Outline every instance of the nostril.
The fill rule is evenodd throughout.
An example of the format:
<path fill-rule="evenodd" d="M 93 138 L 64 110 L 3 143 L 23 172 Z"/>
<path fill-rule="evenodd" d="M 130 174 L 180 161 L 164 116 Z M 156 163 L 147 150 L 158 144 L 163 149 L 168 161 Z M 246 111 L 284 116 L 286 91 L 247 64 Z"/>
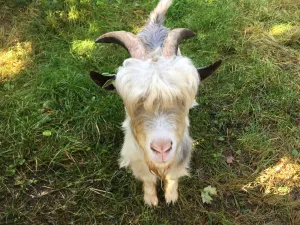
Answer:
<path fill-rule="evenodd" d="M 160 154 L 160 152 L 151 146 L 150 149 L 154 152 L 158 154 L 159 152 Z"/>
<path fill-rule="evenodd" d="M 172 144 L 171 147 L 164 152 L 167 153 L 171 151 L 172 149 Z"/>

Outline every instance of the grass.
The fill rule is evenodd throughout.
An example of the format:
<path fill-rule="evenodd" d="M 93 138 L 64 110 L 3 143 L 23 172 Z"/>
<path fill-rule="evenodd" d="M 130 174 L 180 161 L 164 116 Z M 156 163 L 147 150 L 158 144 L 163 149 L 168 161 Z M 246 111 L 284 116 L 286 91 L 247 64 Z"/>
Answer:
<path fill-rule="evenodd" d="M 113 45 L 94 45 L 93 40 L 101 34 L 115 30 L 137 31 L 141 29 L 149 13 L 158 1 L 124 0 L 56 0 L 26 0 L 10 1 L 0 0 L 0 193 L 0 224 L 295 224 L 300 224 L 300 173 L 299 156 L 291 153 L 300 150 L 300 85 L 300 3 L 296 0 L 239 0 L 235 1 L 201 0 L 176 0 L 168 12 L 167 27 L 187 27 L 197 32 L 197 37 L 182 44 L 182 52 L 191 58 L 196 66 L 203 66 L 222 57 L 224 62 L 220 71 L 201 85 L 201 96 L 198 100 L 200 106 L 191 111 L 191 135 L 195 139 L 191 177 L 181 178 L 179 203 L 169 206 L 164 203 L 162 190 L 159 195 L 160 205 L 153 210 L 144 205 L 141 184 L 133 178 L 129 170 L 119 170 L 117 163 L 123 137 L 120 127 L 124 116 L 122 101 L 116 94 L 105 92 L 92 83 L 89 77 L 89 71 L 113 72 L 128 55 L 120 47 Z M 216 187 L 218 195 L 210 206 L 201 202 L 201 190 L 208 185 Z M 227 156 L 234 156 L 233 164 L 225 162 Z"/>

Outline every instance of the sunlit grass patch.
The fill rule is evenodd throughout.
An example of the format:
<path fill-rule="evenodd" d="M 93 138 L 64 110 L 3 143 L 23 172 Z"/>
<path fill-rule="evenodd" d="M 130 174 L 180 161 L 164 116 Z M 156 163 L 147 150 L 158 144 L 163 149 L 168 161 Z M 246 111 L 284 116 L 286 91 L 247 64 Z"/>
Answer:
<path fill-rule="evenodd" d="M 275 39 L 275 40 L 284 45 L 287 46 L 297 49 L 297 50 L 300 49 L 300 23 L 299 23 L 295 25 L 287 24 L 282 24 L 273 26 L 269 32 L 270 36 L 271 34 Z"/>
<path fill-rule="evenodd" d="M 6 50 L 0 50 L 0 75 L 2 79 L 5 78 L 11 78 L 18 74 L 23 70 L 25 69 L 28 64 L 29 64 L 31 59 L 30 56 L 32 52 L 32 43 L 30 42 L 20 42 L 22 43 L 18 43 L 14 46 Z"/>
<path fill-rule="evenodd" d="M 84 56 L 90 56 L 92 51 L 96 48 L 96 45 L 94 40 L 76 40 L 72 42 L 72 44 L 71 48 L 72 52 L 80 56 L 86 55 Z"/>
<path fill-rule="evenodd" d="M 248 184 L 243 187 L 243 189 L 248 190 L 259 186 L 264 194 L 271 194 L 286 195 L 290 193 L 294 188 L 300 188 L 300 166 L 296 161 L 292 160 L 287 157 L 283 157 L 273 166 L 266 169 L 257 177 L 255 181 Z"/>
<path fill-rule="evenodd" d="M 75 21 L 79 18 L 80 14 L 78 10 L 77 10 L 75 6 L 71 6 L 71 7 L 68 13 L 68 19 L 71 21 Z"/>
<path fill-rule="evenodd" d="M 264 55 L 262 59 L 266 62 L 272 62 L 279 67 L 284 70 L 290 70 L 296 72 L 296 73 L 300 71 L 299 62 L 300 64 L 300 53 L 299 49 L 300 43 L 300 26 L 293 26 L 281 33 L 277 35 L 273 35 L 269 32 L 257 25 L 255 26 L 248 27 L 244 30 L 244 34 L 248 39 L 252 46 L 252 51 L 256 52 L 260 55 Z M 299 75 L 294 78 L 299 80 Z"/>
<path fill-rule="evenodd" d="M 293 26 L 290 24 L 278 24 L 280 25 L 275 25 L 270 29 L 269 33 L 272 35 L 281 35 L 286 32 L 290 30 Z"/>
<path fill-rule="evenodd" d="M 97 22 L 90 22 L 89 25 L 89 33 L 95 33 L 99 31 L 99 27 Z"/>

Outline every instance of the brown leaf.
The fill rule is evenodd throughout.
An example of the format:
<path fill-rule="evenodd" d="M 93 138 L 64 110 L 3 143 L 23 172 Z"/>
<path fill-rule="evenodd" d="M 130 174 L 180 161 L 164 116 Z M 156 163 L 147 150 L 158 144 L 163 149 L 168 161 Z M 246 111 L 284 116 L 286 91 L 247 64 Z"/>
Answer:
<path fill-rule="evenodd" d="M 43 113 L 48 114 L 50 114 L 54 112 L 52 109 L 45 108 L 44 110 L 43 108 Z"/>
<path fill-rule="evenodd" d="M 138 10 L 134 10 L 135 13 L 141 15 L 145 15 L 145 12 L 141 10 L 137 9 Z"/>
<path fill-rule="evenodd" d="M 234 159 L 235 158 L 231 155 L 229 156 L 227 156 L 226 161 L 228 164 L 232 164 Z"/>
<path fill-rule="evenodd" d="M 300 126 L 300 115 L 296 117 L 296 126 Z"/>

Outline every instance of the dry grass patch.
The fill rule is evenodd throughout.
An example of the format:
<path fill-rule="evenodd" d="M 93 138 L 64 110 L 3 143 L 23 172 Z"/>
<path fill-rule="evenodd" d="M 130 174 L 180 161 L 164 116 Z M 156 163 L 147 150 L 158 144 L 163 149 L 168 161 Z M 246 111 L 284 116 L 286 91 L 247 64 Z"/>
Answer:
<path fill-rule="evenodd" d="M 274 25 L 270 30 L 265 30 L 261 27 L 256 25 L 246 28 L 244 31 L 245 38 L 249 40 L 249 42 L 252 46 L 252 48 L 247 49 L 253 51 L 260 53 L 265 61 L 272 61 L 276 65 L 283 70 L 286 70 L 298 73 L 300 72 L 300 53 L 299 49 L 300 43 L 300 25 L 294 26 L 287 24 Z"/>
<path fill-rule="evenodd" d="M 290 193 L 294 189 L 300 189 L 300 166 L 298 161 L 285 157 L 283 157 L 278 161 L 276 165 L 266 169 L 257 177 L 255 181 L 248 184 L 243 187 L 244 190 L 248 190 L 259 186 L 263 194 L 268 195 L 266 194 L 286 195 Z"/>
<path fill-rule="evenodd" d="M 32 52 L 32 43 L 30 42 L 20 42 L 22 43 L 17 43 L 16 45 L 5 50 L 0 51 L 0 78 L 4 79 L 11 78 L 23 71 L 30 62 L 31 61 L 30 56 Z"/>

